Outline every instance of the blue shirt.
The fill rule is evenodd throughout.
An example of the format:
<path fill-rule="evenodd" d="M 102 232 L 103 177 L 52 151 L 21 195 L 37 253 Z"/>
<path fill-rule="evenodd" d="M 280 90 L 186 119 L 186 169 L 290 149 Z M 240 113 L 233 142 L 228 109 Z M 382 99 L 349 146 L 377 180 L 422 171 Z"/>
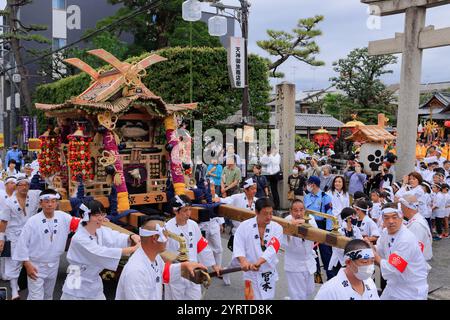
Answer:
<path fill-rule="evenodd" d="M 21 151 L 17 148 L 16 150 L 12 149 L 9 150 L 6 155 L 5 160 L 5 167 L 9 166 L 8 165 L 9 160 L 14 159 L 18 165 L 23 165 L 23 155 Z"/>
<path fill-rule="evenodd" d="M 332 200 L 330 196 L 320 190 L 317 194 L 309 193 L 304 196 L 304 204 L 306 209 L 320 212 L 332 215 Z M 327 218 L 326 225 L 326 230 L 332 230 L 332 220 Z M 316 221 L 321 221 L 325 219 L 325 218 L 318 216 L 314 216 Z"/>
<path fill-rule="evenodd" d="M 217 163 L 215 171 L 211 172 L 217 176 L 215 177 L 207 174 L 206 178 L 212 178 L 213 183 L 214 181 L 215 186 L 219 186 L 221 185 L 222 167 L 219 163 L 218 165 Z M 207 172 L 209 172 L 214 166 L 213 164 L 209 164 L 207 168 Z"/>

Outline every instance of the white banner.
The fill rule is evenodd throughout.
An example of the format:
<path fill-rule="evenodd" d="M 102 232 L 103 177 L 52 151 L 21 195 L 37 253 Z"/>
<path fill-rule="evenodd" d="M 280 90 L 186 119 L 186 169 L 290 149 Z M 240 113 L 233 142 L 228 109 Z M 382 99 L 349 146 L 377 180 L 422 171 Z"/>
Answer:
<path fill-rule="evenodd" d="M 241 37 L 230 37 L 229 40 L 230 42 L 228 50 L 228 67 L 231 84 L 233 88 L 244 88 L 245 84 L 245 73 L 246 69 L 245 62 L 245 39 Z"/>

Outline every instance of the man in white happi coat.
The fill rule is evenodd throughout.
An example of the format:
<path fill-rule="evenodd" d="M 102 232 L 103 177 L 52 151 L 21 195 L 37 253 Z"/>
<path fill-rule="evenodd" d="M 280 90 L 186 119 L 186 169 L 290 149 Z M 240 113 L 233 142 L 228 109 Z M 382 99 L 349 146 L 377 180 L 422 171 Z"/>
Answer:
<path fill-rule="evenodd" d="M 234 206 L 238 208 L 246 209 L 255 212 L 255 204 L 258 198 L 255 197 L 257 190 L 257 185 L 256 181 L 252 178 L 247 178 L 244 182 L 243 186 L 244 192 L 230 196 L 225 198 L 221 198 L 221 203 Z M 234 240 L 234 235 L 241 222 L 232 220 L 233 226 L 231 231 L 232 235 L 230 237 L 229 243 L 233 244 Z M 239 266 L 239 262 L 232 259 L 226 268 L 233 268 Z M 224 274 L 223 278 L 225 285 L 231 285 L 230 274 Z M 233 251 L 231 245 L 230 250 Z"/>
<path fill-rule="evenodd" d="M 377 289 L 375 284 L 371 277 L 375 271 L 374 264 L 374 253 L 369 244 L 360 239 L 355 239 L 348 242 L 344 250 L 345 254 L 345 268 L 341 268 L 336 276 L 322 285 L 317 294 L 314 300 L 379 300 Z"/>
<path fill-rule="evenodd" d="M 4 189 L 0 189 L 0 210 L 5 207 L 6 200 L 11 197 L 14 193 L 16 186 L 16 177 L 12 176 L 6 178 L 4 182 L 2 181 L 4 185 Z M 5 273 L 5 259 L 1 257 L 0 258 L 0 280 L 7 280 Z M 0 233 L 0 240 L 4 240 L 5 236 L 6 237 L 5 233 Z"/>
<path fill-rule="evenodd" d="M 417 239 L 414 235 L 403 223 L 402 213 L 398 208 L 397 204 L 386 204 L 383 208 L 382 213 L 385 228 L 377 242 L 375 254 L 375 263 L 380 266 L 382 277 L 388 282 L 381 296 L 381 300 L 422 300 L 427 299 L 428 293 L 428 285 L 427 281 L 428 271 L 428 265 L 421 250 Z"/>
<path fill-rule="evenodd" d="M 272 201 L 268 198 L 261 198 L 256 201 L 255 207 L 256 217 L 243 221 L 238 228 L 235 234 L 233 248 L 233 258 L 238 260 L 244 273 L 245 289 L 245 300 L 261 300 L 274 299 L 276 283 L 278 279 L 277 267 L 278 259 L 278 253 L 283 234 L 283 228 L 277 223 L 272 221 L 272 217 L 274 205 Z"/>
<path fill-rule="evenodd" d="M 60 300 L 106 300 L 103 290 L 103 285 L 100 273 L 104 270 L 116 271 L 122 256 L 129 256 L 139 248 L 140 244 L 140 237 L 137 235 L 127 235 L 103 226 L 106 215 L 103 205 L 98 200 L 91 200 L 86 205 L 82 204 L 80 208 L 83 212 L 83 219 L 74 236 L 72 237 L 69 249 L 67 253 L 67 259 L 69 263 L 68 272 L 63 288 L 63 293 Z"/>
<path fill-rule="evenodd" d="M 31 217 L 25 224 L 16 245 L 13 260 L 20 261 L 26 269 L 28 277 L 28 300 L 53 300 L 53 293 L 57 277 L 60 257 L 64 252 L 68 237 L 71 232 L 75 232 L 81 219 L 72 216 L 62 211 L 56 210 L 60 196 L 55 190 L 48 189 L 41 192 L 39 199 L 42 211 Z"/>
<path fill-rule="evenodd" d="M 216 265 L 213 253 L 208 245 L 208 241 L 203 237 L 200 229 L 196 222 L 190 219 L 191 213 L 191 203 L 189 198 L 184 195 L 177 195 L 169 201 L 175 217 L 170 220 L 166 223 L 166 229 L 171 232 L 185 239 L 188 251 L 189 261 L 199 262 L 207 267 L 211 267 L 219 274 L 220 270 L 220 266 Z M 167 284 L 165 293 L 168 300 L 200 300 L 201 296 L 201 286 L 183 278 L 180 278 Z M 176 240 L 169 238 L 167 245 L 167 250 L 177 252 L 180 245 Z"/>
<path fill-rule="evenodd" d="M 163 221 L 147 220 L 139 229 L 139 234 L 141 238 L 141 247 L 132 256 L 128 261 L 121 273 L 116 294 L 116 300 L 162 300 L 162 291 L 163 285 L 180 279 L 182 270 L 189 272 L 193 277 L 195 269 L 199 268 L 207 270 L 205 266 L 195 262 L 172 263 L 164 261 L 160 255 L 166 248 L 167 240 Z"/>
<path fill-rule="evenodd" d="M 401 206 L 401 210 L 406 221 L 406 226 L 416 237 L 419 243 L 420 248 L 423 253 L 426 260 L 429 261 L 433 257 L 432 250 L 432 235 L 428 223 L 422 215 L 418 213 L 419 207 L 419 203 L 417 199 L 414 195 L 406 195 L 399 199 Z"/>
<path fill-rule="evenodd" d="M 16 190 L 13 195 L 6 200 L 4 206 L 0 211 L 0 234 L 4 233 L 6 237 L 0 238 L 0 252 L 3 251 L 5 240 L 10 241 L 11 251 L 11 256 L 13 256 L 17 242 L 23 227 L 28 219 L 37 213 L 39 206 L 39 198 L 40 190 L 29 190 L 29 181 L 25 178 L 18 178 L 16 181 Z M 18 280 L 22 267 L 22 262 L 14 260 L 10 257 L 6 257 L 5 260 L 5 276 L 10 282 L 12 299 L 20 299 L 18 292 L 19 291 Z"/>
<path fill-rule="evenodd" d="M 317 255 L 313 249 L 314 245 L 314 242 L 297 237 L 287 235 L 283 235 L 282 245 L 285 250 L 284 268 L 287 279 L 289 296 L 291 300 L 308 300 L 313 293 L 315 288 L 314 279 L 314 274 L 316 270 L 316 259 Z M 303 202 L 298 199 L 292 201 L 289 213 L 290 213 L 285 219 L 296 225 L 305 223 L 304 217 L 305 209 Z M 314 227 L 318 227 L 313 217 L 310 215 L 311 219 L 308 223 Z"/>
<path fill-rule="evenodd" d="M 363 238 L 371 242 L 371 243 L 375 243 L 380 235 L 379 229 L 377 225 L 368 215 L 369 207 L 367 200 L 363 198 L 359 198 L 353 203 L 353 207 L 356 211 L 357 215 L 357 221 L 356 225 L 359 229 Z"/>

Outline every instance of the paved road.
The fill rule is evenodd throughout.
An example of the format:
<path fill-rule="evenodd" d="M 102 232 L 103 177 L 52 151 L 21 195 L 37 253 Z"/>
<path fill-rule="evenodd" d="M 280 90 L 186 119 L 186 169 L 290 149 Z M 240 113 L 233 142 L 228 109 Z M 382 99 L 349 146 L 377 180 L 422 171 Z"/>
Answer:
<path fill-rule="evenodd" d="M 450 264 L 450 239 L 446 239 L 433 243 L 433 251 L 434 257 L 430 263 L 432 267 L 429 276 L 429 286 L 430 291 L 438 288 L 445 287 L 450 288 L 450 270 L 448 267 Z M 214 278 L 210 287 L 205 293 L 204 300 L 242 300 L 244 289 L 242 278 L 242 273 L 236 273 L 231 275 L 232 286 L 225 286 L 222 280 Z M 279 273 L 279 280 L 277 283 L 276 300 L 287 299 L 288 293 L 286 279 L 283 271 L 284 259 L 284 255 L 281 253 L 278 267 Z M 64 255 L 61 260 L 61 262 L 58 279 L 55 290 L 54 299 L 60 299 L 62 287 L 65 279 L 65 271 L 67 268 L 67 263 Z M 116 282 L 112 281 L 104 282 L 106 299 L 114 299 Z M 223 261 L 226 266 L 231 257 L 231 253 L 226 247 L 227 239 L 223 239 L 224 254 Z M 439 299 L 450 299 L 450 291 L 445 291 L 439 297 Z M 26 289 L 20 292 L 22 299 L 26 299 Z M 0 280 L 0 287 L 8 286 L 7 282 Z M 320 286 L 316 285 L 316 292 Z"/>

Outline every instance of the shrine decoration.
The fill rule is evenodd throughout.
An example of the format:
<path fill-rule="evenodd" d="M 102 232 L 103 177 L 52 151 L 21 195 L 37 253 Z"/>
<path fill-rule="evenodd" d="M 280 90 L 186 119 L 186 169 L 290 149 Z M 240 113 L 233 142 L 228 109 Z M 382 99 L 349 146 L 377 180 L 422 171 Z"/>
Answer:
<path fill-rule="evenodd" d="M 329 146 L 333 146 L 334 141 L 332 137 L 327 130 L 322 127 L 321 129 L 317 130 L 313 137 L 313 141 L 317 143 L 320 146 L 318 147 Z"/>
<path fill-rule="evenodd" d="M 77 130 L 73 134 L 68 136 L 69 141 L 68 148 L 68 164 L 70 171 L 70 177 L 71 181 L 76 182 L 78 176 L 84 181 L 94 179 L 94 175 L 91 171 L 92 167 L 91 154 L 90 156 L 89 145 L 92 140 L 92 138 L 84 135 L 82 126 L 79 126 Z"/>
<path fill-rule="evenodd" d="M 40 152 L 38 155 L 39 171 L 41 176 L 45 178 L 52 176 L 61 171 L 61 167 L 60 148 L 61 142 L 60 137 L 53 132 L 49 129 L 43 134 L 39 137 L 40 143 Z"/>

